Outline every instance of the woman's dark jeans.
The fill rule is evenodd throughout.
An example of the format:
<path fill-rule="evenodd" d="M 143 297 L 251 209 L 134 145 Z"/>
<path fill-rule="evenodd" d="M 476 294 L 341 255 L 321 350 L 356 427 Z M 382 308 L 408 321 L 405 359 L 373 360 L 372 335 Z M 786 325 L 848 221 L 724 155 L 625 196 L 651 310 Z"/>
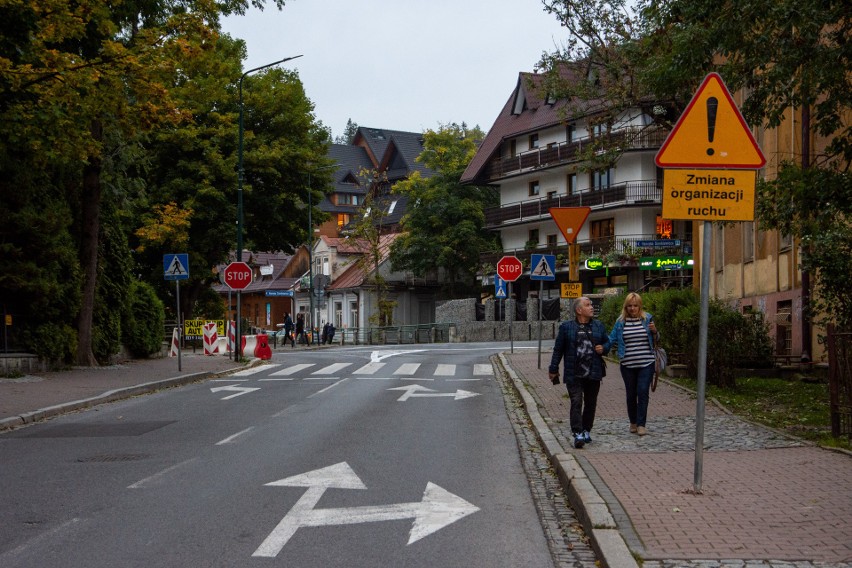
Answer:
<path fill-rule="evenodd" d="M 620 368 L 626 391 L 626 402 L 629 419 L 631 424 L 644 427 L 646 423 L 650 391 L 650 387 L 652 382 L 656 364 L 652 363 L 644 367 L 638 368 L 628 368 L 621 364 Z"/>

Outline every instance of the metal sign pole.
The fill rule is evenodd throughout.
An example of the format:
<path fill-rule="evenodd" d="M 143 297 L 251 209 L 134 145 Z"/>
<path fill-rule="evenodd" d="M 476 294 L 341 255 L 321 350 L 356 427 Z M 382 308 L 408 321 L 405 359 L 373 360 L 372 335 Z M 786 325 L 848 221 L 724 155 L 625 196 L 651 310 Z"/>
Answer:
<path fill-rule="evenodd" d="M 514 303 L 511 306 L 509 317 L 509 327 L 510 349 L 510 353 L 514 353 L 513 348 L 513 321 Z M 511 300 L 512 296 L 512 284 L 513 284 L 510 280 L 508 283 L 508 289 L 507 300 Z"/>
<path fill-rule="evenodd" d="M 180 302 L 180 281 L 176 279 L 176 293 L 177 309 L 178 341 L 178 368 L 179 372 L 182 371 L 182 361 L 181 357 L 183 345 L 183 328 L 181 319 Z"/>
<path fill-rule="evenodd" d="M 543 281 L 541 280 L 538 282 L 540 283 L 538 303 L 538 369 L 541 369 L 542 338 L 542 305 L 543 285 Z"/>
<path fill-rule="evenodd" d="M 699 341 L 697 379 L 696 427 L 694 473 L 694 490 L 696 494 L 702 493 L 703 454 L 705 409 L 705 398 L 709 305 L 710 259 L 710 252 L 712 232 L 712 223 L 704 220 L 703 229 L 701 268 L 700 296 Z"/>

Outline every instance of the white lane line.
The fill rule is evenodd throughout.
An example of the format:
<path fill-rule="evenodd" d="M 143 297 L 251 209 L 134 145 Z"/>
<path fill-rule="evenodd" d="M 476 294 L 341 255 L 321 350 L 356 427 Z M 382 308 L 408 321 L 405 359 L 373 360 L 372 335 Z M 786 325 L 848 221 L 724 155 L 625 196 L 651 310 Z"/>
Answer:
<path fill-rule="evenodd" d="M 353 372 L 353 374 L 357 375 L 366 374 L 373 374 L 386 365 L 385 363 L 377 362 L 372 362 L 365 365 Z"/>
<path fill-rule="evenodd" d="M 489 376 L 493 375 L 493 368 L 491 364 L 475 364 L 474 367 L 473 375 L 477 376 L 480 375 L 485 375 Z"/>
<path fill-rule="evenodd" d="M 477 382 L 483 380 L 479 378 L 463 378 L 461 379 L 447 379 L 446 382 Z"/>
<path fill-rule="evenodd" d="M 420 363 L 408 363 L 406 364 L 402 364 L 394 373 L 394 375 L 414 375 L 420 366 Z"/>
<path fill-rule="evenodd" d="M 240 436 L 251 431 L 255 427 L 249 427 L 222 440 L 216 443 L 215 445 L 222 445 L 230 443 L 235 439 Z"/>
<path fill-rule="evenodd" d="M 7 552 L 0 554 L 0 560 L 12 560 L 16 557 L 24 553 L 29 549 L 35 547 L 40 550 L 47 546 L 43 542 L 71 529 L 75 525 L 84 519 L 75 517 L 57 526 L 37 535 L 15 548 Z M 9 565 L 4 561 L 0 564 Z"/>
<path fill-rule="evenodd" d="M 436 370 L 434 374 L 438 376 L 454 376 L 456 371 L 456 365 L 452 364 L 438 364 Z"/>
<path fill-rule="evenodd" d="M 336 363 L 327 366 L 312 373 L 312 375 L 331 375 L 338 372 L 338 371 L 351 365 L 351 363 Z"/>
<path fill-rule="evenodd" d="M 393 381 L 400 380 L 396 377 L 382 377 L 368 376 L 366 377 L 356 377 L 356 380 L 366 380 L 387 381 Z"/>
<path fill-rule="evenodd" d="M 323 393 L 327 391 L 348 380 L 348 378 L 344 378 L 332 384 L 325 388 L 320 390 L 313 394 L 308 396 L 307 398 L 311 398 L 315 396 Z"/>
<path fill-rule="evenodd" d="M 245 382 L 251 380 L 249 379 L 211 379 L 210 382 L 227 382 L 231 383 L 240 382 Z"/>
<path fill-rule="evenodd" d="M 292 366 L 273 373 L 269 376 L 285 376 L 295 374 L 295 373 L 308 368 L 314 366 L 314 364 L 297 364 Z"/>
<path fill-rule="evenodd" d="M 159 480 L 172 471 L 196 461 L 197 458 L 191 458 L 191 459 L 178 463 L 150 476 L 143 479 L 127 487 L 129 489 L 138 489 L 151 482 L 154 482 Z"/>
<path fill-rule="evenodd" d="M 269 381 L 292 381 L 295 379 L 291 378 L 260 378 L 262 379 L 258 379 L 258 382 Z"/>
<path fill-rule="evenodd" d="M 400 377 L 399 380 L 402 381 L 435 381 L 435 379 L 434 378 L 414 377 Z"/>

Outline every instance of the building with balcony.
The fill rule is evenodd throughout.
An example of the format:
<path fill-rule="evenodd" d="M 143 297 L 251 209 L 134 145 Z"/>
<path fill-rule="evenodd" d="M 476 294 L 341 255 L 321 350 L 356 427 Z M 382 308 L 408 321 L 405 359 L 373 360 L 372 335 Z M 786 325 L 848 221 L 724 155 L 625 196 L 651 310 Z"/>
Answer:
<path fill-rule="evenodd" d="M 614 113 L 593 102 L 585 104 L 586 111 L 578 112 L 575 105 L 546 95 L 541 75 L 520 72 L 517 84 L 464 174 L 463 182 L 498 186 L 501 205 L 486 211 L 487 226 L 501 235 L 502 250 L 485 256 L 482 263 L 493 267 L 502 255 L 515 255 L 527 264 L 531 254 L 554 254 L 557 258 L 557 282 L 548 285 L 546 297 L 559 297 L 559 283 L 568 281 L 568 243 L 549 213 L 551 207 L 588 207 L 592 210 L 576 238 L 581 251 L 579 278 L 585 293 L 597 293 L 612 289 L 635 290 L 691 284 L 692 222 L 662 219 L 662 172 L 653 161 L 668 132 L 656 123 L 653 104 Z M 620 148 L 619 158 L 609 167 L 594 167 L 589 156 L 605 145 Z M 647 259 L 665 256 L 680 261 L 668 263 L 676 269 L 658 270 Z M 524 276 L 515 283 L 514 293 L 522 300 L 529 291 L 529 280 Z M 493 271 L 487 277 L 485 285 L 493 281 Z M 587 264 L 585 258 L 601 261 Z"/>

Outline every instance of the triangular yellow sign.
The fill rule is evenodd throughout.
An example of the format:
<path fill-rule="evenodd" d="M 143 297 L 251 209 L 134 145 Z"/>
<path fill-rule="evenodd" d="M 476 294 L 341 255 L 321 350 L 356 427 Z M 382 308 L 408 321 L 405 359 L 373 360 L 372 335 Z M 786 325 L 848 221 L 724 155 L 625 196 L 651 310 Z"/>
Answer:
<path fill-rule="evenodd" d="M 568 244 L 573 244 L 581 228 L 585 222 L 591 210 L 591 207 L 555 207 L 548 210 L 550 214 L 565 238 Z"/>
<path fill-rule="evenodd" d="M 656 164 L 663 168 L 749 169 L 759 169 L 765 165 L 766 160 L 720 76 L 716 73 L 710 73 L 706 77 L 659 151 L 656 157 Z"/>

